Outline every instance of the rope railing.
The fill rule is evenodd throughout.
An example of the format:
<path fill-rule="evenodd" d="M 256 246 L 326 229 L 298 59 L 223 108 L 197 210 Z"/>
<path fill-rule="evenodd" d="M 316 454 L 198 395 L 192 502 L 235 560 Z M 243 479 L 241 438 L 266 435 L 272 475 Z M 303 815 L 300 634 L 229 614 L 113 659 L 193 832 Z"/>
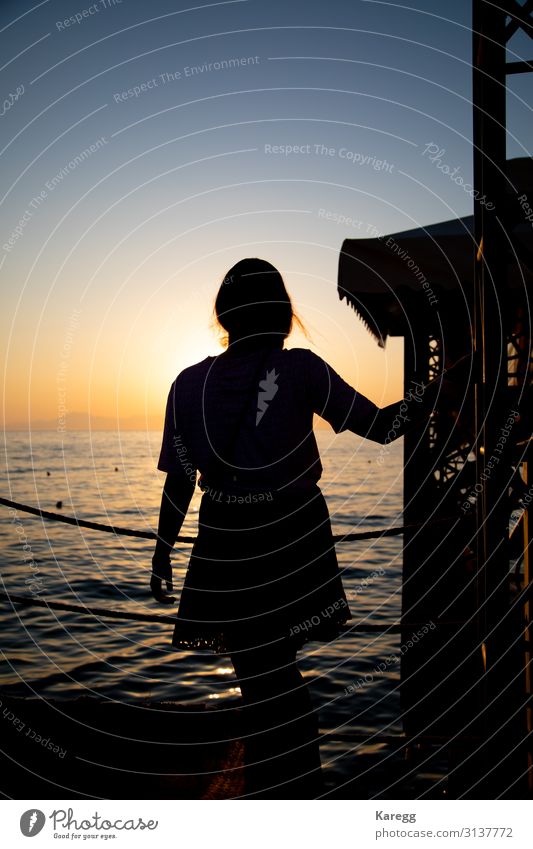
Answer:
<path fill-rule="evenodd" d="M 50 521 L 54 521 L 96 531 L 145 539 L 156 540 L 157 536 L 156 532 L 119 527 L 77 518 L 72 516 L 46 511 L 39 508 L 19 503 L 0 496 L 0 504 Z M 408 530 L 413 530 L 429 524 L 421 522 L 379 530 L 359 532 L 341 535 L 333 535 L 334 543 L 349 542 L 358 540 L 375 539 L 399 535 Z M 192 544 L 197 538 L 192 536 L 177 536 L 177 542 Z M 453 521 L 451 516 L 431 521 L 431 524 L 437 524 Z"/>
<path fill-rule="evenodd" d="M 147 614 L 73 604 L 68 602 L 49 601 L 31 596 L 24 596 L 0 592 L 0 599 L 22 606 L 30 606 L 106 618 L 164 624 L 175 624 L 175 615 Z M 91 530 L 151 540 L 157 539 L 157 534 L 151 531 L 145 531 L 108 525 L 48 511 L 20 503 L 0 496 L 0 505 L 44 519 L 85 528 Z M 334 535 L 332 540 L 336 543 L 395 536 L 420 527 L 427 523 L 417 523 L 408 525 L 393 527 L 383 530 L 367 531 L 343 535 Z M 369 623 L 350 626 L 349 631 L 368 633 L 400 633 L 401 627 L 399 623 Z M 177 542 L 194 543 L 196 537 L 186 536 L 177 536 Z M 448 517 L 437 520 L 433 520 L 431 524 L 453 521 Z"/>
<path fill-rule="evenodd" d="M 102 532 L 153 540 L 157 539 L 156 533 L 152 532 L 112 526 L 106 524 L 94 522 L 43 510 L 42 509 L 19 503 L 6 498 L 0 497 L 0 504 L 50 521 L 54 521 L 79 527 Z M 179 542 L 193 543 L 196 537 L 182 536 L 177 538 Z"/>
<path fill-rule="evenodd" d="M 112 610 L 108 608 L 91 607 L 82 605 L 78 605 L 67 602 L 50 601 L 30 596 L 25 596 L 0 592 L 0 599 L 24 606 L 34 606 L 48 609 L 89 615 L 99 618 L 110 618 L 122 620 L 132 620 L 141 622 L 174 625 L 176 620 L 175 615 L 155 614 L 146 614 L 134 612 Z M 384 633 L 384 624 L 369 623 L 350 626 L 347 630 L 368 633 Z M 400 632 L 400 625 L 396 623 L 390 623 L 385 626 L 387 632 L 396 633 Z"/>

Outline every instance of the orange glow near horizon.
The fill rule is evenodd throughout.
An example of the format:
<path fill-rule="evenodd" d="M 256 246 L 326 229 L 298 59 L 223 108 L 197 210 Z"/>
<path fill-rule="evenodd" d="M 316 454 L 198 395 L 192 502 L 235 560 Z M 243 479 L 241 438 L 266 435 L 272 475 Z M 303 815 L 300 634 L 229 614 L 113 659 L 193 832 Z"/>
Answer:
<path fill-rule="evenodd" d="M 114 297 L 104 311 L 102 307 L 108 297 L 101 291 L 83 306 L 44 311 L 35 325 L 27 323 L 21 328 L 15 319 L 6 353 L 5 386 L 5 429 L 55 429 L 64 424 L 67 430 L 86 429 L 161 429 L 167 393 L 171 382 L 182 369 L 223 350 L 220 334 L 214 324 L 212 308 L 218 285 L 217 280 L 209 286 L 200 284 L 187 287 L 186 297 L 176 297 L 177 284 L 154 291 L 144 300 L 133 305 L 129 297 Z M 329 362 L 342 377 L 380 406 L 400 398 L 402 389 L 402 339 L 389 339 L 386 351 L 380 350 L 352 310 L 339 301 L 333 285 L 308 295 L 305 275 L 286 273 L 285 277 L 295 308 L 307 331 L 308 337 L 296 326 L 286 343 L 286 347 L 309 347 Z"/>

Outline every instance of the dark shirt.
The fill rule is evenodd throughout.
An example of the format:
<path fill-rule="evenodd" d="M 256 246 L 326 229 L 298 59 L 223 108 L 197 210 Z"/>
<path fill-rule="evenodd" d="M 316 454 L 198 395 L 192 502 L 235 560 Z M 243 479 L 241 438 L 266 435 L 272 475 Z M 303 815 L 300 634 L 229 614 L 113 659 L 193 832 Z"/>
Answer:
<path fill-rule="evenodd" d="M 167 403 L 163 441 L 158 466 L 161 471 L 186 475 L 193 480 L 197 469 L 208 484 L 215 482 L 234 492 L 286 490 L 291 492 L 316 485 L 323 472 L 313 428 L 313 414 L 317 414 L 329 422 L 336 433 L 347 430 L 364 435 L 369 418 L 377 412 L 377 407 L 343 380 L 324 360 L 306 348 L 261 350 L 236 356 L 210 357 L 182 371 L 171 386 Z"/>

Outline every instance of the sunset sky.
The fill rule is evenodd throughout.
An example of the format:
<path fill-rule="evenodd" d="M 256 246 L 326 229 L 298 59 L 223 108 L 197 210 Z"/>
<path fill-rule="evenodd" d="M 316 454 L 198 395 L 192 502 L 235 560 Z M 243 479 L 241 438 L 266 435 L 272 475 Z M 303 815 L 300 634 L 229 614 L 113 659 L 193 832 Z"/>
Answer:
<path fill-rule="evenodd" d="M 438 144 L 448 165 L 471 178 L 471 135 L 470 4 L 461 0 L 412 0 L 409 5 L 371 0 L 268 0 L 235 0 L 219 3 L 125 0 L 3 1 L 0 7 L 3 105 L 1 151 L 4 178 L 0 204 L 2 292 L 1 327 L 5 428 L 83 427 L 160 428 L 169 385 L 181 369 L 221 349 L 212 322 L 212 302 L 226 270 L 242 256 L 262 256 L 280 269 L 311 340 L 294 333 L 287 344 L 311 346 L 346 379 L 380 405 L 401 397 L 402 340 L 392 338 L 381 351 L 351 309 L 337 295 L 337 265 L 342 239 L 411 228 L 471 213 L 473 199 L 423 155 L 428 143 Z M 532 122 L 525 76 L 510 79 L 509 114 L 515 136 L 509 137 L 508 156 L 525 155 L 524 139 L 531 138 Z M 519 59 L 528 53 L 519 34 L 511 44 Z M 360 223 L 338 224 L 339 215 Z"/>

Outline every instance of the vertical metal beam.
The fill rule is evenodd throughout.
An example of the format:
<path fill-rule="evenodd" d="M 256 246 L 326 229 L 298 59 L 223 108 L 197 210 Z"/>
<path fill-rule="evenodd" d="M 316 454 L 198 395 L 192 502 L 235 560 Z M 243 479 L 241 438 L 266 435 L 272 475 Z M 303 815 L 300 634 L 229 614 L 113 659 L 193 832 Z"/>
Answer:
<path fill-rule="evenodd" d="M 533 731 L 533 708 L 532 703 L 533 693 L 531 664 L 533 659 L 532 645 L 533 633 L 530 595 L 527 595 L 524 610 L 525 661 L 526 722 L 526 732 L 529 737 Z M 523 519 L 523 543 L 524 557 L 523 561 L 524 587 L 529 589 L 532 579 L 530 564 L 530 551 L 532 543 L 532 531 L 529 519 L 529 504 L 526 504 Z M 533 753 L 530 746 L 527 755 L 528 789 L 533 792 Z M 530 465 L 530 460 L 523 463 L 524 482 L 527 486 L 531 486 Z"/>
<path fill-rule="evenodd" d="M 512 647 L 513 631 L 509 614 L 508 493 L 509 469 L 498 448 L 503 428 L 510 414 L 507 378 L 506 251 L 505 220 L 506 118 L 506 2 L 473 1 L 473 118 L 475 211 L 475 238 L 477 246 L 475 281 L 475 317 L 474 340 L 479 372 L 476 385 L 477 483 L 482 488 L 477 502 L 478 628 L 485 663 L 483 724 L 485 741 L 484 754 L 486 774 L 482 799 L 507 793 L 514 771 L 509 759 L 513 729 L 509 721 L 516 706 L 512 697 L 515 652 Z"/>

